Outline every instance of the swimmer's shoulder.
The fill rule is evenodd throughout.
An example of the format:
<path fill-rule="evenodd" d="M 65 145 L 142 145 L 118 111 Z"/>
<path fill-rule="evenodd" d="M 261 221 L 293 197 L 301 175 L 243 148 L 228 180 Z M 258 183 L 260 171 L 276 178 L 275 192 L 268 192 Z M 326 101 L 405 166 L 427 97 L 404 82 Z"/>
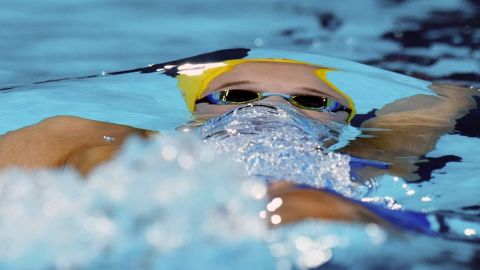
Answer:
<path fill-rule="evenodd" d="M 145 138 L 157 133 L 157 132 L 149 130 L 141 129 L 125 125 L 111 123 L 83 118 L 74 116 L 64 115 L 60 115 L 58 116 L 50 117 L 43 120 L 38 124 L 39 128 L 51 135 L 66 137 L 74 137 L 94 140 L 89 142 L 97 142 L 98 137 L 100 136 L 101 140 L 105 141 L 106 139 L 108 143 L 122 142 L 127 136 L 136 135 Z M 108 140 L 109 136 L 112 140 Z"/>
<path fill-rule="evenodd" d="M 12 131 L 0 136 L 0 168 L 11 167 L 36 168 L 71 166 L 78 168 L 80 172 L 85 173 L 104 161 L 112 158 L 127 138 L 131 136 L 137 136 L 143 138 L 147 138 L 156 132 L 128 126 L 93 120 L 72 116 L 62 115 L 48 118 L 36 124 Z"/>
<path fill-rule="evenodd" d="M 72 147 L 65 157 L 62 165 L 70 166 L 74 168 L 82 175 L 86 175 L 99 165 L 115 157 L 126 139 L 132 136 L 136 136 L 145 139 L 158 132 L 142 129 L 129 126 L 93 120 L 72 116 L 56 116 L 45 120 L 41 122 L 50 129 L 50 133 L 56 134 L 56 137 L 63 138 L 64 143 L 70 144 Z"/>

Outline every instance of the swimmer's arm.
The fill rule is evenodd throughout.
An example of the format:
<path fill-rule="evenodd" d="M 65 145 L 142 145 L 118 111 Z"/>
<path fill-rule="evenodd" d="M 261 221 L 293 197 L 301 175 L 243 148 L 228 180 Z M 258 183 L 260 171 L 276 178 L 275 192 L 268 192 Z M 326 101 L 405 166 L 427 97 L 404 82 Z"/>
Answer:
<path fill-rule="evenodd" d="M 351 201 L 326 191 L 304 188 L 299 188 L 292 184 L 287 182 L 275 182 L 269 186 L 269 197 L 271 201 L 275 198 L 280 198 L 282 202 L 278 208 L 272 209 L 268 213 L 268 222 L 270 226 L 283 225 L 301 221 L 307 219 L 315 219 L 355 223 L 375 223 L 389 228 L 389 224 L 366 208 L 358 204 L 351 203 Z M 279 219 L 271 218 L 275 215 L 280 216 L 281 222 L 277 223 Z"/>
<path fill-rule="evenodd" d="M 113 157 L 128 136 L 135 135 L 146 138 L 154 132 L 125 126 L 96 121 L 70 116 L 55 116 L 44 120 L 39 123 L 6 133 L 0 137 L 0 168 L 12 167 L 35 168 L 44 168 L 61 167 L 67 165 L 73 166 L 82 174 L 86 174 L 99 164 Z"/>
<path fill-rule="evenodd" d="M 349 145 L 345 147 L 342 151 L 351 155 L 391 163 L 390 173 L 411 181 L 418 180 L 416 163 L 421 162 L 420 157 L 433 150 L 438 139 L 443 135 L 452 131 L 456 124 L 455 119 L 459 119 L 476 106 L 473 96 L 478 95 L 479 91 L 460 87 L 434 84 L 430 87 L 439 96 L 418 95 L 396 101 L 376 112 L 376 117 L 368 120 L 362 124 L 363 134 L 369 136 L 365 138 L 358 138 Z M 370 168 L 366 168 L 361 173 L 364 179 L 368 179 L 385 173 L 385 171 Z"/>

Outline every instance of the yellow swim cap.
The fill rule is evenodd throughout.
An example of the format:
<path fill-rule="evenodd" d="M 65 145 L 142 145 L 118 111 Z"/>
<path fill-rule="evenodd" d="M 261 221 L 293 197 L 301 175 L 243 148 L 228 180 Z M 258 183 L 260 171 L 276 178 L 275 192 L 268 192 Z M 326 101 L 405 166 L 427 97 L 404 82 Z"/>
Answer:
<path fill-rule="evenodd" d="M 311 65 L 310 63 L 287 59 L 266 59 L 261 58 L 257 59 L 243 59 L 227 60 L 222 62 L 201 64 L 185 64 L 178 67 L 178 74 L 176 77 L 178 81 L 178 86 L 189 110 L 194 113 L 196 101 L 201 98 L 201 96 L 207 88 L 211 81 L 222 74 L 231 70 L 237 65 L 248 62 L 266 62 L 287 63 Z M 355 107 L 351 98 L 340 90 L 332 83 L 327 78 L 327 72 L 336 71 L 333 69 L 320 67 L 313 73 L 318 76 L 318 77 L 335 91 L 344 97 L 349 103 L 349 107 L 352 111 L 347 120 L 350 121 L 355 114 Z"/>

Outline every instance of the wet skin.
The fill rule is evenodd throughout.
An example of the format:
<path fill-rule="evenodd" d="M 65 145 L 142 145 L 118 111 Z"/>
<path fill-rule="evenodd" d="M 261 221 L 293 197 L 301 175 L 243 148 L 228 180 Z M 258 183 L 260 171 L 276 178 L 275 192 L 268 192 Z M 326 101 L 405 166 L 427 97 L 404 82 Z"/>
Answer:
<path fill-rule="evenodd" d="M 392 168 L 388 173 L 401 176 L 407 179 L 414 179 L 415 163 L 419 157 L 432 150 L 438 137 L 453 129 L 456 120 L 476 104 L 472 98 L 473 92 L 463 88 L 433 85 L 431 89 L 438 93 L 439 97 L 419 95 L 397 101 L 379 110 L 376 117 L 365 122 L 361 127 L 370 128 L 380 127 L 383 131 L 372 134 L 373 138 L 359 138 L 340 151 L 365 158 L 381 160 L 392 163 Z M 0 136 L 0 168 L 16 166 L 31 169 L 70 166 L 78 170 L 82 175 L 86 175 L 99 165 L 115 156 L 126 138 L 133 135 L 148 138 L 157 132 L 120 125 L 96 121 L 70 116 L 56 116 L 45 120 L 37 124 L 19 129 Z M 219 76 L 212 81 L 203 95 L 227 89 L 243 89 L 261 92 L 273 92 L 293 95 L 297 94 L 327 96 L 334 98 L 343 104 L 349 105 L 345 98 L 325 84 L 312 72 L 319 67 L 299 64 L 247 62 L 236 66 L 230 71 Z M 279 214 L 282 218 L 282 224 L 310 218 L 330 219 L 353 222 L 372 222 L 384 225 L 387 224 L 365 208 L 323 191 L 298 189 L 288 182 L 279 182 L 269 187 L 270 198 L 279 197 L 283 199 L 283 204 L 272 214 Z M 220 115 L 238 106 L 235 105 L 215 105 L 203 103 L 197 105 L 194 113 L 198 119 L 206 119 Z M 305 115 L 326 124 L 332 122 L 345 123 L 348 116 L 346 112 L 331 113 L 305 110 L 292 106 Z M 388 172 L 384 170 L 365 169 L 362 173 L 365 178 L 375 177 Z M 290 104 L 283 97 L 273 96 L 262 100 L 265 101 Z M 105 137 L 114 138 L 113 142 Z"/>

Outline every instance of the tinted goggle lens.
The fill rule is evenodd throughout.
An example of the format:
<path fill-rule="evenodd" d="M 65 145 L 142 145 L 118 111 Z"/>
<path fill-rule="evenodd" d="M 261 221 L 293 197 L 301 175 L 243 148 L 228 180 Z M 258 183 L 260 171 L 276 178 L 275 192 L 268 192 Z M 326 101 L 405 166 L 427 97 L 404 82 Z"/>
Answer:
<path fill-rule="evenodd" d="M 236 89 L 226 90 L 212 93 L 203 98 L 198 100 L 197 103 L 207 102 L 213 104 L 227 105 L 232 104 L 241 104 L 258 101 L 269 96 L 276 95 L 282 96 L 295 106 L 303 109 L 334 112 L 339 110 L 346 111 L 351 111 L 332 98 L 326 97 L 307 95 L 303 95 L 293 96 L 281 94 L 267 93 L 259 93 L 246 90 Z"/>
<path fill-rule="evenodd" d="M 332 101 L 331 99 L 325 97 L 313 96 L 308 96 L 302 95 L 304 96 L 292 96 L 290 99 L 294 104 L 300 107 L 311 108 L 326 108 L 331 107 L 328 105 L 331 105 Z"/>
<path fill-rule="evenodd" d="M 218 99 L 219 100 L 226 103 L 226 104 L 245 103 L 252 102 L 257 100 L 261 98 L 260 97 L 259 93 L 243 90 L 227 90 L 218 92 Z"/>

